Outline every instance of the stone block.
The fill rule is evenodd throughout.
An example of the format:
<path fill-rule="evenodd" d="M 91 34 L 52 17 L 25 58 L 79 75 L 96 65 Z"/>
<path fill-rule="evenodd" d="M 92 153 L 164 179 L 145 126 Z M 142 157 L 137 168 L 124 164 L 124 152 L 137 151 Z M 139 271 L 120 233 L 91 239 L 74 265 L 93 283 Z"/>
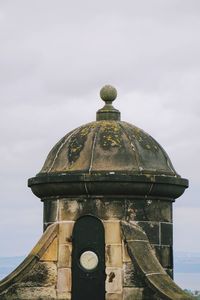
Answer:
<path fill-rule="evenodd" d="M 59 244 L 63 244 L 70 243 L 72 239 L 72 234 L 74 223 L 73 221 L 67 221 L 69 222 L 65 221 L 67 222 L 63 222 L 59 224 Z"/>
<path fill-rule="evenodd" d="M 59 200 L 55 199 L 56 200 L 53 200 L 48 199 L 44 201 L 44 223 L 50 223 L 58 221 L 58 210 Z"/>
<path fill-rule="evenodd" d="M 122 293 L 122 270 L 121 268 L 117 268 L 107 267 L 106 270 L 106 276 L 107 274 L 106 281 L 106 292 L 109 293 L 113 293 L 111 294 L 118 293 Z"/>
<path fill-rule="evenodd" d="M 122 246 L 120 245 L 106 245 L 106 266 L 109 267 L 121 267 L 122 265 Z"/>
<path fill-rule="evenodd" d="M 78 200 L 79 206 L 79 216 L 83 215 L 92 214 L 95 216 L 97 215 L 97 209 L 95 201 L 95 199 L 89 198 L 91 199 L 85 198 L 87 199 L 83 198 L 85 199 L 80 199 Z"/>
<path fill-rule="evenodd" d="M 157 222 L 150 222 L 150 221 L 148 222 L 144 221 L 146 222 L 140 221 L 142 222 L 137 222 L 137 223 L 145 232 L 148 238 L 150 243 L 153 244 L 159 244 L 159 223 Z"/>
<path fill-rule="evenodd" d="M 40 259 L 40 261 L 57 261 L 57 253 L 58 243 L 57 238 L 55 238 L 45 252 Z"/>
<path fill-rule="evenodd" d="M 60 300 L 71 300 L 71 293 L 69 292 L 60 292 L 62 293 L 57 293 L 57 299 Z"/>
<path fill-rule="evenodd" d="M 123 286 L 126 287 L 145 287 L 146 285 L 144 281 L 144 276 L 142 276 L 141 271 L 140 273 L 136 266 L 134 266 L 132 262 L 128 262 L 123 264 Z"/>
<path fill-rule="evenodd" d="M 122 241 L 122 258 L 123 262 L 131 262 L 131 259 L 128 253 L 127 246 L 128 245 L 123 242 L 125 241 Z"/>
<path fill-rule="evenodd" d="M 40 300 L 38 299 L 47 300 L 56 300 L 57 298 L 56 291 L 55 287 L 24 287 L 20 288 L 20 287 L 11 286 L 4 294 L 1 294 L 1 300 L 25 300 L 29 299 Z"/>
<path fill-rule="evenodd" d="M 148 241 L 148 239 L 144 231 L 141 227 L 136 224 L 139 222 L 131 222 L 129 223 L 125 221 L 122 221 L 120 222 L 123 235 L 123 240 L 127 240 L 125 241 L 127 242 L 131 240 L 135 240 L 136 241 L 141 240 L 149 242 Z"/>
<path fill-rule="evenodd" d="M 139 300 L 143 300 L 143 288 L 124 288 L 123 291 L 123 300 L 132 300 L 134 299 Z"/>
<path fill-rule="evenodd" d="M 72 245 L 68 243 L 69 244 L 61 244 L 59 245 L 58 258 L 58 266 L 60 269 L 60 267 L 64 268 L 71 267 L 71 257 Z"/>
<path fill-rule="evenodd" d="M 148 280 L 149 286 L 157 287 L 156 288 L 156 290 L 160 292 L 159 293 L 158 295 L 162 295 L 162 299 L 171 299 L 176 300 L 174 299 L 188 300 L 192 300 L 192 298 L 185 292 L 179 287 L 178 287 L 170 277 L 168 274 L 153 274 L 153 273 L 148 276 Z"/>
<path fill-rule="evenodd" d="M 104 220 L 119 220 L 124 218 L 125 216 L 125 201 L 121 200 L 118 200 L 110 198 L 108 199 L 96 199 L 95 201 L 93 200 L 95 203 L 96 211 L 96 215 L 100 218 Z"/>
<path fill-rule="evenodd" d="M 59 268 L 58 270 L 57 287 L 57 291 L 58 293 L 69 292 L 71 291 L 71 269 L 69 268 Z"/>
<path fill-rule="evenodd" d="M 173 243 L 173 225 L 170 223 L 162 223 L 160 224 L 161 228 L 161 244 L 164 245 L 172 245 Z"/>
<path fill-rule="evenodd" d="M 40 287 L 43 286 L 53 286 L 56 284 L 57 276 L 57 268 L 55 263 L 53 262 L 37 262 L 35 266 L 23 277 L 22 282 L 24 286 Z"/>
<path fill-rule="evenodd" d="M 131 200 L 126 200 L 127 205 L 126 218 L 130 221 L 144 221 L 171 222 L 172 220 L 172 203 L 169 201 L 158 200 L 148 199 L 135 199 Z"/>
<path fill-rule="evenodd" d="M 59 221 L 66 221 L 75 220 L 79 217 L 81 212 L 80 213 L 81 207 L 79 201 L 74 199 L 70 199 L 66 198 L 67 199 L 60 199 L 59 202 Z"/>
<path fill-rule="evenodd" d="M 173 268 L 173 258 L 172 247 L 170 246 L 160 246 L 154 245 L 152 246 L 155 251 L 155 253 L 159 261 L 163 267 L 164 268 Z"/>
<path fill-rule="evenodd" d="M 104 221 L 105 235 L 105 242 L 107 245 L 116 244 L 120 244 L 122 243 L 121 236 L 120 222 L 118 221 Z"/>
<path fill-rule="evenodd" d="M 144 275 L 145 274 L 154 273 L 158 273 L 163 274 L 164 272 L 163 268 L 159 263 L 155 255 L 151 246 L 148 242 L 135 241 L 132 241 L 128 242 L 128 247 L 130 251 L 130 254 L 132 258 L 132 260 L 136 260 L 137 261 L 137 265 L 139 265 L 140 269 Z"/>
<path fill-rule="evenodd" d="M 153 292 L 152 292 L 147 288 L 124 288 L 123 291 L 123 300 L 151 300 L 156 299 L 153 296 Z"/>
<path fill-rule="evenodd" d="M 118 294 L 112 293 L 106 293 L 106 300 L 123 300 L 123 296 L 122 293 Z"/>

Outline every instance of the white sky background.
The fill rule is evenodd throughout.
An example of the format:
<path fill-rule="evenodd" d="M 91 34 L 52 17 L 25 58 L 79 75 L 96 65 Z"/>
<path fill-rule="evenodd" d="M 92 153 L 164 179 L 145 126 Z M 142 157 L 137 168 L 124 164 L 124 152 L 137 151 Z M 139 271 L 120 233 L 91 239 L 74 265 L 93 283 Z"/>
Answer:
<path fill-rule="evenodd" d="M 27 186 L 27 179 L 39 172 L 48 153 L 54 144 L 71 129 L 95 119 L 96 112 L 103 104 L 98 95 L 101 87 L 108 83 L 114 85 L 118 91 L 118 97 L 114 105 L 121 111 L 122 119 L 134 124 L 151 134 L 167 151 L 178 173 L 190 180 L 190 187 L 174 205 L 174 250 L 181 251 L 200 252 L 200 205 L 199 201 L 200 187 L 199 171 L 200 167 L 200 99 L 200 0 L 173 0 L 119 1 L 115 0 L 83 1 L 17 0 L 19 1 L 0 0 L 0 134 L 1 138 L 0 153 L 0 233 L 1 240 L 0 256 L 15 256 L 27 254 L 42 234 L 42 205 L 39 199 L 35 197 Z"/>

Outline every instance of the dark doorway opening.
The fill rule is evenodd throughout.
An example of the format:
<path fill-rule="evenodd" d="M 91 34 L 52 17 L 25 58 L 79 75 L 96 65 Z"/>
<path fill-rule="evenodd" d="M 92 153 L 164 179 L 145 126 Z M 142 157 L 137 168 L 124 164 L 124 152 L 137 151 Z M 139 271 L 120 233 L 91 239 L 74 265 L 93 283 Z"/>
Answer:
<path fill-rule="evenodd" d="M 79 218 L 76 222 L 74 226 L 72 238 L 72 300 L 105 300 L 105 236 L 104 227 L 101 221 L 97 218 L 91 215 L 86 215 Z"/>

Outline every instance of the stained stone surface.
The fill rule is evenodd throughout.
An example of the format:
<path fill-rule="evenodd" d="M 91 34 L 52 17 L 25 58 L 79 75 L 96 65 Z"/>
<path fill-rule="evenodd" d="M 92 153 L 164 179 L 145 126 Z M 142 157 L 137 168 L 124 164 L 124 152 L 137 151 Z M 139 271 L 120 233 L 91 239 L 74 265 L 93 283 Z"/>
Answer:
<path fill-rule="evenodd" d="M 106 300 L 123 300 L 123 296 L 122 293 L 118 294 L 114 293 L 106 293 Z"/>
<path fill-rule="evenodd" d="M 101 120 L 101 121 L 89 123 L 74 130 L 68 134 L 58 142 L 49 154 L 45 163 L 40 173 L 72 172 L 73 171 L 93 172 L 106 171 L 114 171 L 133 172 L 139 174 L 151 171 L 151 174 L 164 174 L 172 176 L 177 176 L 168 156 L 157 142 L 149 135 L 142 130 L 131 124 L 124 122 L 109 120 Z M 93 153 L 92 160 L 92 165 L 91 162 L 91 153 Z"/>
<path fill-rule="evenodd" d="M 142 287 L 146 287 L 146 283 L 145 282 L 144 277 L 140 272 L 136 265 L 131 262 L 133 261 L 126 263 L 124 263 L 123 268 L 123 286 L 126 287 L 138 287 L 138 288 Z"/>
<path fill-rule="evenodd" d="M 152 246 L 155 251 L 155 253 L 162 266 L 165 268 L 173 268 L 173 262 L 172 247 L 170 246 L 160 246 L 154 245 Z"/>
<path fill-rule="evenodd" d="M 111 267 L 115 266 L 116 267 L 122 267 L 122 246 L 121 244 L 117 245 L 107 244 L 109 245 L 106 245 L 105 253 L 106 259 L 106 266 Z"/>
<path fill-rule="evenodd" d="M 161 244 L 166 245 L 172 245 L 173 241 L 173 237 L 172 232 L 173 234 L 173 229 L 172 227 L 173 225 L 169 223 L 161 223 Z"/>
<path fill-rule="evenodd" d="M 174 168 L 168 156 L 161 146 L 147 133 L 135 126 L 120 120 L 120 112 L 111 105 L 117 94 L 116 89 L 108 85 L 100 92 L 105 104 L 97 113 L 97 121 L 86 124 L 69 132 L 51 150 L 39 174 L 29 179 L 28 184 L 35 195 L 41 199 L 44 205 L 44 235 L 21 265 L 4 280 L 0 282 L 0 300 L 30 299 L 35 300 L 55 299 L 70 300 L 72 280 L 71 272 L 72 238 L 74 224 L 79 217 L 90 214 L 98 218 L 103 222 L 105 231 L 106 279 L 106 300 L 139 300 L 190 299 L 173 282 L 167 274 L 173 277 L 172 202 L 181 195 L 188 186 L 188 181 L 180 177 Z"/>
<path fill-rule="evenodd" d="M 27 286 L 27 287 L 31 286 L 35 287 L 46 286 L 55 286 L 57 279 L 57 268 L 55 263 L 53 262 L 38 262 L 28 274 L 23 277 L 20 284 L 23 283 L 23 286 Z"/>
<path fill-rule="evenodd" d="M 31 288 L 35 286 L 45 289 L 54 286 L 56 293 L 56 299 L 71 299 L 71 268 L 72 236 L 73 227 L 76 219 L 83 215 L 92 213 L 103 221 L 105 232 L 105 238 L 106 272 L 107 276 L 106 283 L 106 299 L 130 299 L 131 293 L 139 299 L 148 299 L 146 295 L 150 293 L 153 300 L 154 298 L 149 289 L 144 276 L 141 272 L 141 267 L 143 272 L 147 272 L 151 270 L 153 261 L 149 261 L 148 251 L 154 251 L 162 266 L 158 269 L 152 271 L 162 273 L 167 272 L 172 275 L 172 271 L 173 265 L 171 244 L 167 245 L 162 245 L 162 241 L 171 243 L 171 205 L 171 201 L 164 201 L 162 206 L 162 201 L 153 199 L 136 199 L 135 197 L 131 199 L 110 197 L 93 197 L 87 198 L 82 196 L 80 197 L 70 197 L 62 198 L 58 197 L 44 200 L 45 224 L 48 228 L 53 223 L 59 222 L 58 229 L 58 237 L 53 239 L 38 263 L 34 267 L 24 278 L 24 281 L 16 286 L 17 290 Z M 132 238 L 134 235 L 135 242 L 131 241 L 137 251 L 146 252 L 138 269 L 138 261 L 129 255 L 126 242 L 123 238 L 120 225 L 120 220 L 129 221 L 132 225 L 127 237 Z M 33 277 L 39 272 L 38 283 Z M 157 207 L 159 208 L 155 215 L 153 215 L 153 210 Z M 141 245 L 137 240 L 143 240 L 145 244 Z M 166 230 L 168 234 L 165 238 L 162 238 L 162 234 L 166 234 Z M 137 231 L 139 225 L 141 230 Z M 150 240 L 153 250 L 149 244 Z M 144 212 L 142 215 L 142 207 Z"/>
<path fill-rule="evenodd" d="M 133 299 L 140 300 L 151 300 L 155 299 L 154 297 L 154 293 L 148 288 L 130 288 L 125 287 L 123 291 L 123 300 L 135 300 Z"/>
<path fill-rule="evenodd" d="M 122 292 L 122 269 L 120 268 L 111 267 L 107 267 L 106 270 L 107 277 L 106 278 L 106 292 L 108 293 L 121 294 Z"/>
<path fill-rule="evenodd" d="M 43 299 L 57 299 L 55 286 L 57 281 L 57 268 L 55 262 L 40 262 L 36 263 L 32 269 L 22 278 L 22 280 L 10 285 L 11 286 L 0 295 L 0 300 L 7 300 L 32 299 L 36 300 Z"/>
<path fill-rule="evenodd" d="M 54 287 L 45 287 L 47 288 L 39 287 L 21 287 L 17 287 L 13 286 L 9 288 L 8 291 L 1 295 L 1 300 L 28 300 L 26 299 L 35 300 L 53 300 L 57 299 L 56 291 Z"/>
<path fill-rule="evenodd" d="M 140 271 L 145 277 L 145 281 L 148 287 L 153 291 L 155 291 L 156 295 L 155 297 L 152 297 L 152 299 L 158 299 L 185 300 L 193 299 L 193 298 L 180 289 L 166 272 L 157 259 L 144 231 L 138 225 L 134 224 L 132 225 L 126 222 L 122 221 L 121 223 L 123 235 L 127 243 L 128 248 L 128 252 L 130 256 L 133 263 L 137 265 Z"/>
<path fill-rule="evenodd" d="M 119 220 L 128 220 L 140 226 L 146 234 L 161 264 L 172 277 L 173 260 L 171 244 L 168 245 L 162 245 L 163 240 L 162 235 L 168 230 L 168 240 L 170 244 L 172 232 L 167 229 L 171 227 L 171 201 L 163 201 L 151 199 L 129 199 L 123 198 L 117 199 L 114 197 L 92 197 L 88 198 L 82 197 L 77 198 L 58 198 L 54 200 L 46 200 L 46 202 L 51 201 L 57 205 L 47 205 L 48 209 L 46 213 L 46 220 L 48 220 L 48 213 L 50 216 L 49 220 L 52 221 L 51 216 L 57 214 L 50 211 L 56 209 L 58 212 L 58 221 L 65 222 L 60 224 L 59 235 L 60 244 L 59 249 L 59 258 L 58 267 L 70 267 L 71 263 L 69 258 L 72 250 L 70 244 L 74 220 L 83 215 L 91 213 L 104 221 L 106 244 L 106 267 L 122 268 L 123 282 L 123 286 L 132 287 L 146 287 L 146 283 L 140 273 L 132 263 L 125 244 L 122 241 Z M 134 232 L 132 227 L 130 234 L 135 234 L 137 238 L 143 238 L 137 236 L 138 232 Z M 142 237 L 146 240 L 146 235 Z M 157 212 L 153 213 L 154 209 Z"/>
<path fill-rule="evenodd" d="M 130 221 L 138 220 L 143 221 L 155 221 L 172 222 L 172 208 L 171 201 L 155 200 L 151 199 L 139 199 L 127 200 L 128 212 L 128 216 Z"/>

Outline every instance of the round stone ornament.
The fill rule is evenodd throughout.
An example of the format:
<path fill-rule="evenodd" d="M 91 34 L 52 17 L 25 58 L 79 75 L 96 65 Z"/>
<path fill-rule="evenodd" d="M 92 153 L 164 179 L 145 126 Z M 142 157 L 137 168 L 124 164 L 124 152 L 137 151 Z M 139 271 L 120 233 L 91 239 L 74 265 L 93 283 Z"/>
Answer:
<path fill-rule="evenodd" d="M 103 101 L 107 102 L 111 102 L 115 100 L 117 96 L 117 90 L 115 89 L 116 88 L 110 85 L 105 85 L 100 91 L 100 96 Z"/>

